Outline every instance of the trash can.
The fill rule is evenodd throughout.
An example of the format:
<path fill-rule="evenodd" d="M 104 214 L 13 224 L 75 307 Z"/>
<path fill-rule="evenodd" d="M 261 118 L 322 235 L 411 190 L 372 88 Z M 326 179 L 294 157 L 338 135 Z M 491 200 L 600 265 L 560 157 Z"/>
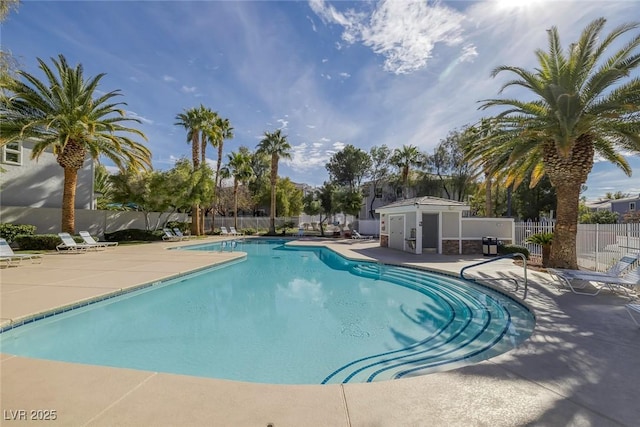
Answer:
<path fill-rule="evenodd" d="M 495 237 L 490 237 L 486 236 L 482 238 L 482 246 L 483 256 L 497 256 L 498 252 L 498 239 Z"/>

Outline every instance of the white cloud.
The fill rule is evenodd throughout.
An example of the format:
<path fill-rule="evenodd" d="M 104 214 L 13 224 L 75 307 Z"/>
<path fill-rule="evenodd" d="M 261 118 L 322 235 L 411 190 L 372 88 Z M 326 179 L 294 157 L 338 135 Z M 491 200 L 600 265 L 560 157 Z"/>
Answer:
<path fill-rule="evenodd" d="M 162 75 L 164 76 L 162 78 L 164 82 L 174 82 L 177 80 L 173 77 L 168 75 Z"/>
<path fill-rule="evenodd" d="M 384 69 L 396 74 L 407 74 L 425 67 L 432 54 L 436 44 L 440 43 L 451 46 L 459 45 L 464 41 L 463 30 L 464 15 L 437 2 L 431 3 L 427 2 L 388 0 L 379 2 L 371 14 L 364 13 L 349 9 L 343 13 L 323 0 L 310 0 L 310 7 L 324 22 L 342 25 L 344 29 L 341 39 L 350 44 L 360 42 L 385 58 Z"/>
<path fill-rule="evenodd" d="M 185 93 L 193 93 L 198 89 L 194 86 L 182 86 L 181 90 Z"/>
<path fill-rule="evenodd" d="M 286 130 L 288 127 L 289 121 L 284 119 L 278 119 L 276 120 L 280 125 L 279 129 L 284 130 Z M 285 117 L 287 117 L 286 115 Z"/>
<path fill-rule="evenodd" d="M 127 110 L 126 113 L 130 118 L 133 118 L 139 120 L 143 123 L 148 124 L 152 124 L 154 123 L 153 120 L 147 118 L 139 115 L 136 112 Z"/>
<path fill-rule="evenodd" d="M 343 72 L 339 73 L 339 76 L 345 79 L 351 77 L 351 74 L 350 74 L 346 72 Z"/>

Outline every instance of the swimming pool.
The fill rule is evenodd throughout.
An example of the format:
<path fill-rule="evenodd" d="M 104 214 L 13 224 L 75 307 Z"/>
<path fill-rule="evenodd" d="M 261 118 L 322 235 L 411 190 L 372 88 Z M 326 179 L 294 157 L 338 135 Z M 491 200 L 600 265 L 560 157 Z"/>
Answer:
<path fill-rule="evenodd" d="M 37 358 L 256 382 L 288 384 L 308 384 L 377 381 L 422 374 L 456 367 L 486 359 L 511 349 L 530 336 L 535 320 L 526 308 L 507 296 L 459 279 L 405 268 L 350 261 L 325 248 L 289 247 L 282 241 L 248 240 L 239 242 L 236 249 L 248 253 L 246 261 L 197 273 L 13 329 L 0 335 L 1 352 Z M 215 245 L 189 247 L 193 250 L 221 250 Z"/>

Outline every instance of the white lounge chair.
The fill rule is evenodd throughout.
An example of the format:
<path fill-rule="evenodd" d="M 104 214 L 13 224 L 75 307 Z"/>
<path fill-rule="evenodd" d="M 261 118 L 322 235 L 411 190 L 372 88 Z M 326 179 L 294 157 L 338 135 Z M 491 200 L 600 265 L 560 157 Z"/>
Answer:
<path fill-rule="evenodd" d="M 174 228 L 173 231 L 175 235 L 179 237 L 183 240 L 188 240 L 194 238 L 196 238 L 196 236 L 188 235 L 183 234 L 181 230 L 178 228 Z"/>
<path fill-rule="evenodd" d="M 220 233 L 222 236 L 226 236 L 231 235 L 230 233 L 225 226 L 221 226 L 220 229 L 221 233 Z"/>
<path fill-rule="evenodd" d="M 357 230 L 352 230 L 351 233 L 351 238 L 357 240 L 370 240 L 374 239 L 374 236 L 365 235 L 361 235 Z"/>
<path fill-rule="evenodd" d="M 229 234 L 233 235 L 234 236 L 243 235 L 243 233 L 239 232 L 234 228 L 236 227 L 230 226 L 229 229 Z"/>
<path fill-rule="evenodd" d="M 600 293 L 604 289 L 608 289 L 613 292 L 617 289 L 623 290 L 626 295 L 630 297 L 629 290 L 636 286 L 640 286 L 640 266 L 636 266 L 636 268 L 621 277 L 602 275 L 582 275 L 577 277 L 565 276 L 561 273 L 563 270 L 554 270 L 553 274 L 566 285 L 573 293 L 594 296 Z M 595 292 L 583 292 L 584 286 L 576 286 L 575 279 L 594 284 L 596 289 Z"/>
<path fill-rule="evenodd" d="M 563 276 L 579 278 L 581 276 L 596 276 L 615 277 L 619 277 L 624 274 L 626 270 L 630 268 L 635 262 L 640 260 L 640 253 L 637 255 L 625 255 L 605 272 L 598 272 L 586 270 L 558 269 L 546 269 L 556 272 L 560 272 Z"/>
<path fill-rule="evenodd" d="M 86 253 L 90 249 L 95 249 L 97 247 L 85 244 L 80 244 L 76 243 L 72 236 L 68 233 L 58 233 L 58 235 L 62 241 L 62 243 L 56 246 L 56 250 L 60 253 Z"/>
<path fill-rule="evenodd" d="M 588 295 L 597 295 L 602 288 L 596 290 L 596 292 L 579 292 L 589 284 L 585 282 L 598 281 L 602 281 L 610 279 L 620 279 L 636 261 L 640 260 L 640 254 L 635 256 L 627 255 L 623 257 L 608 270 L 605 272 L 599 272 L 583 270 L 561 269 L 547 268 L 547 272 L 558 279 L 560 285 L 568 287 L 573 293 Z M 574 281 L 583 281 L 582 286 Z"/>
<path fill-rule="evenodd" d="M 182 240 L 182 238 L 174 234 L 170 229 L 166 228 L 163 229 L 163 233 L 162 239 L 165 241 L 178 241 Z"/>
<path fill-rule="evenodd" d="M 8 243 L 5 238 L 0 238 L 0 261 L 5 262 L 9 265 L 16 265 L 20 264 L 22 260 L 29 259 L 34 263 L 42 263 L 42 256 L 35 254 L 15 254 L 12 249 Z"/>
<path fill-rule="evenodd" d="M 82 239 L 83 239 L 85 244 L 87 245 L 94 246 L 98 248 L 114 247 L 118 245 L 118 242 L 109 242 L 97 241 L 91 236 L 89 232 L 85 231 L 80 231 L 79 234 Z"/>

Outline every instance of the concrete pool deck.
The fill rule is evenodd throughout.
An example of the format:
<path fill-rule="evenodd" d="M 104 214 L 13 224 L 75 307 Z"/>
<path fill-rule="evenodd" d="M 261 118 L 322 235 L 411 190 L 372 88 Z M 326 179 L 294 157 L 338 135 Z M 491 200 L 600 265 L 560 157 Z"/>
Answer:
<path fill-rule="evenodd" d="M 399 380 L 364 384 L 326 385 L 276 385 L 245 383 L 145 371 L 39 360 L 0 353 L 0 425 L 47 424 L 32 417 L 56 414 L 55 425 L 74 426 L 184 426 L 199 425 L 242 426 L 494 426 L 637 426 L 640 418 L 640 329 L 632 322 L 624 308 L 627 298 L 604 291 L 595 297 L 576 295 L 556 288 L 548 274 L 529 270 L 529 295 L 525 301 L 536 313 L 537 323 L 532 337 L 515 350 L 475 365 L 450 371 Z M 171 277 L 243 256 L 239 253 L 167 251 L 168 247 L 220 240 L 211 238 L 197 241 L 127 245 L 79 255 L 46 254 L 41 264 L 28 263 L 0 270 L 0 317 L 3 325 L 20 318 L 139 285 Z M 462 267 L 484 259 L 466 256 L 415 255 L 378 247 L 378 242 L 302 240 L 294 244 L 324 244 L 351 258 L 372 259 L 458 273 Z M 523 269 L 504 259 L 477 269 L 478 274 L 521 277 Z"/>

